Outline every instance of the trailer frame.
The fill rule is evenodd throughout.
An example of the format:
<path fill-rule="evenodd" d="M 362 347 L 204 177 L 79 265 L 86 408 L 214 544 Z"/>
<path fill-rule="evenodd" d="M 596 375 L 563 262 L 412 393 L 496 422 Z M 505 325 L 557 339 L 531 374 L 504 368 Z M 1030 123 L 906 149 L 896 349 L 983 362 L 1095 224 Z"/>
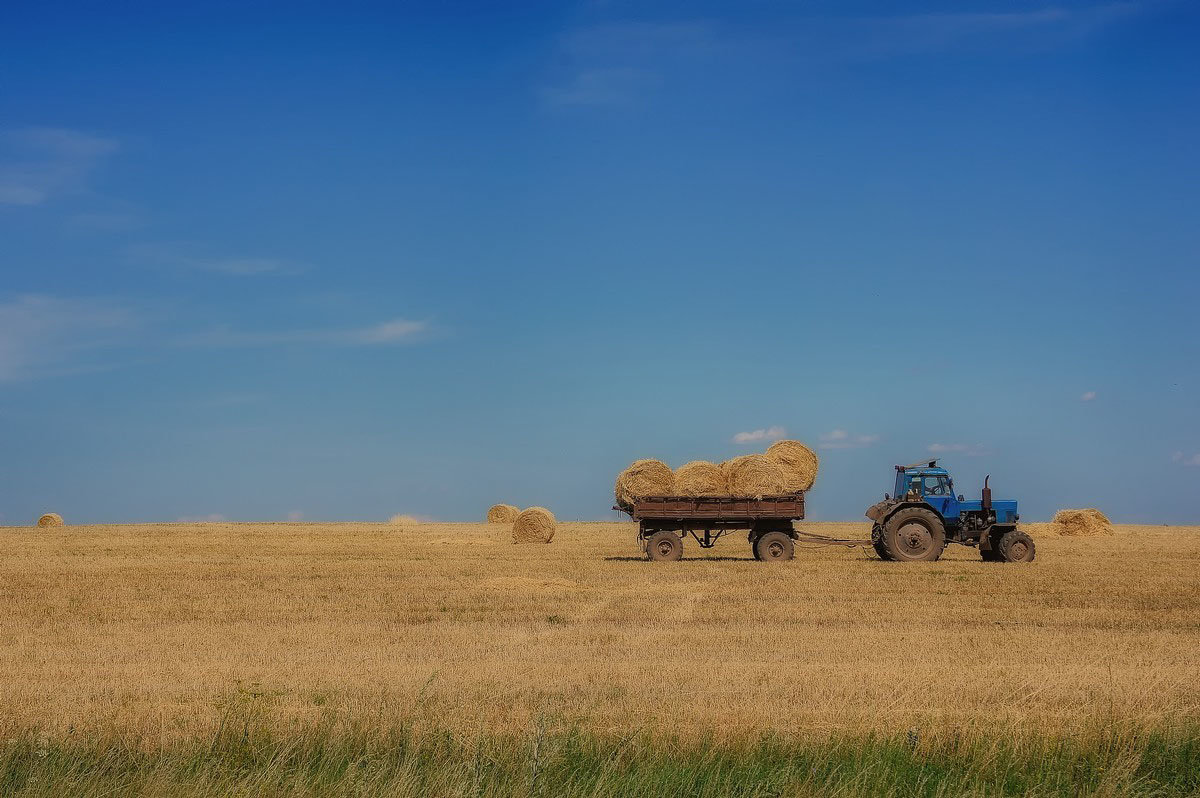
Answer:
<path fill-rule="evenodd" d="M 833 538 L 795 529 L 793 522 L 805 519 L 805 497 L 803 491 L 789 494 L 755 497 L 719 496 L 704 497 L 650 496 L 639 498 L 631 505 L 613 507 L 638 521 L 638 541 L 648 558 L 654 560 L 675 560 L 681 558 L 683 540 L 690 535 L 702 549 L 712 548 L 719 539 L 735 531 L 747 530 L 749 543 L 756 560 L 792 560 L 795 543 L 856 546 L 871 545 L 871 540 Z M 677 543 L 663 533 L 671 533 L 679 539 Z"/>

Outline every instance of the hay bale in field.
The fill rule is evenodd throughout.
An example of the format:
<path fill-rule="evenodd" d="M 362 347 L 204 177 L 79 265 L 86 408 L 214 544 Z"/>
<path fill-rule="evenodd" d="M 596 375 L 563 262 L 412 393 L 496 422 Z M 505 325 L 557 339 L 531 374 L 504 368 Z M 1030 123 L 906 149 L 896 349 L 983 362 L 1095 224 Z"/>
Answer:
<path fill-rule="evenodd" d="M 1058 511 L 1053 518 L 1053 523 L 1059 535 L 1073 537 L 1108 536 L 1114 535 L 1114 530 L 1108 518 L 1099 510 L 1092 508 L 1083 509 L 1066 509 Z"/>
<path fill-rule="evenodd" d="M 727 474 L 729 491 L 733 496 L 758 498 L 769 495 L 778 495 L 788 492 L 788 481 L 784 468 L 779 462 L 764 455 L 748 455 L 729 461 L 725 468 Z"/>
<path fill-rule="evenodd" d="M 513 523 L 520 511 L 518 507 L 508 504 L 494 504 L 487 512 L 486 519 L 488 523 Z"/>
<path fill-rule="evenodd" d="M 724 472 L 719 465 L 706 461 L 692 461 L 675 470 L 672 493 L 679 496 L 697 497 L 702 496 L 718 496 L 728 494 L 728 483 Z"/>
<path fill-rule="evenodd" d="M 64 521 L 61 515 L 52 512 L 41 515 L 36 522 L 38 527 L 43 528 L 64 526 Z"/>
<path fill-rule="evenodd" d="M 791 440 L 779 440 L 767 448 L 766 456 L 780 464 L 784 470 L 787 492 L 808 490 L 814 483 L 819 471 L 819 458 L 813 450 L 799 441 Z"/>
<path fill-rule="evenodd" d="M 661 461 L 654 459 L 642 459 L 635 461 L 618 476 L 615 485 L 615 499 L 620 506 L 630 506 L 640 497 L 656 495 L 669 495 L 673 489 L 675 476 L 671 468 Z"/>
<path fill-rule="evenodd" d="M 556 520 L 554 516 L 548 509 L 541 507 L 530 507 L 520 512 L 514 520 L 512 534 L 514 543 L 550 543 L 554 535 L 556 526 Z"/>

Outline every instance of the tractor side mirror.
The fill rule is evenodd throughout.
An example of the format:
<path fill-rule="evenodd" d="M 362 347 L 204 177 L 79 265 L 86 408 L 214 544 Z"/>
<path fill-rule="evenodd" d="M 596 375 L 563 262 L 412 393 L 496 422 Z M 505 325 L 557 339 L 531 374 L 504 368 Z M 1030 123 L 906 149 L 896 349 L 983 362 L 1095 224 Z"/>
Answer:
<path fill-rule="evenodd" d="M 957 498 L 958 501 L 960 502 L 964 501 L 964 496 L 961 494 L 959 494 Z"/>

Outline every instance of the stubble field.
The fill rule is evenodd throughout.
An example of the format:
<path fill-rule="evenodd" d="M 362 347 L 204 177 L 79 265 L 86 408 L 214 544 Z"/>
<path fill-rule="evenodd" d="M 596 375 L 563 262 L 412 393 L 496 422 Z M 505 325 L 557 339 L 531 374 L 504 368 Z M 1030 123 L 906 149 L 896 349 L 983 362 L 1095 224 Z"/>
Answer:
<path fill-rule="evenodd" d="M 1200 528 L 1119 526 L 1115 537 L 1079 539 L 1037 536 L 1038 560 L 1030 565 L 983 564 L 974 550 L 954 546 L 935 564 L 885 564 L 863 549 L 798 547 L 795 562 L 771 566 L 751 560 L 744 535 L 732 535 L 707 552 L 691 543 L 681 563 L 648 563 L 640 555 L 630 523 L 563 523 L 551 545 L 512 546 L 506 526 L 478 524 L 249 524 L 123 525 L 1 530 L 0 722 L 8 739 L 120 739 L 131 751 L 164 750 L 196 740 L 216 740 L 233 725 L 279 735 L 310 728 L 434 730 L 464 739 L 578 733 L 601 739 L 670 737 L 678 745 L 742 744 L 748 740 L 907 739 L 913 746 L 984 738 L 1101 740 L 1120 735 L 1192 734 L 1200 706 Z M 807 524 L 821 534 L 866 535 L 866 524 Z"/>

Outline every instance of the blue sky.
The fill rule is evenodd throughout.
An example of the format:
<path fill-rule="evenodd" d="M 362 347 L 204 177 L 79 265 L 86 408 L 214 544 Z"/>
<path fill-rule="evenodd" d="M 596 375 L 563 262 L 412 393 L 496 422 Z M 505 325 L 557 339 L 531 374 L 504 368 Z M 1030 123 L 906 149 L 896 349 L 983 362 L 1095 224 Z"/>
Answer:
<path fill-rule="evenodd" d="M 824 470 L 809 500 L 813 518 L 854 519 L 890 485 L 892 464 L 940 454 L 969 494 L 989 472 L 997 495 L 1019 498 L 1026 518 L 1044 518 L 1061 506 L 1098 506 L 1121 521 L 1200 522 L 1200 338 L 1196 330 L 1200 113 L 1199 12 L 1188 2 L 1025 3 L 613 3 L 570 4 L 203 4 L 8 4 L 0 20 L 0 523 L 23 523 L 52 508 L 74 521 L 381 519 L 398 512 L 444 520 L 476 520 L 493 501 L 548 505 L 563 519 L 610 519 L 612 477 L 632 458 L 654 455 L 675 464 L 760 450 L 780 433 L 820 446 Z"/>

